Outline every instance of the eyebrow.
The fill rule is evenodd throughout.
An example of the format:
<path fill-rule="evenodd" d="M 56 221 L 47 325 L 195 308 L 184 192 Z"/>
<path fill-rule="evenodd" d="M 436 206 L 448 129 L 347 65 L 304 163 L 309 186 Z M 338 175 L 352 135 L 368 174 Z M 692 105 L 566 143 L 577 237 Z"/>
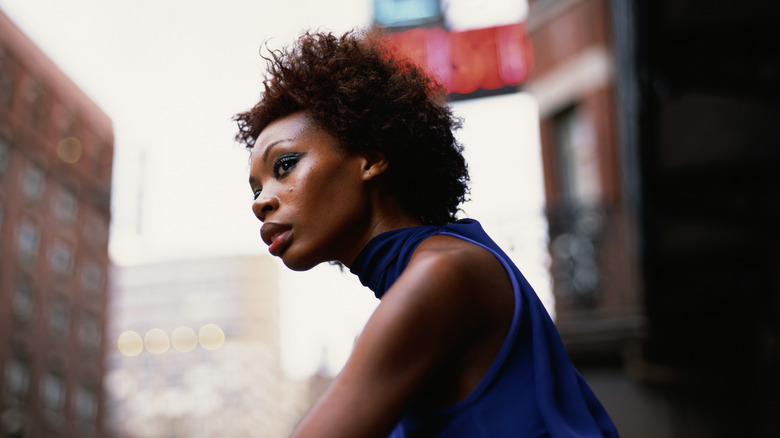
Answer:
<path fill-rule="evenodd" d="M 288 141 L 292 141 L 295 139 L 293 138 L 283 138 L 285 139 L 280 139 L 275 141 L 268 145 L 263 153 L 262 158 L 263 162 L 267 162 L 271 150 L 280 143 Z"/>
<path fill-rule="evenodd" d="M 280 143 L 288 141 L 293 141 L 295 138 L 284 138 L 275 141 L 268 145 L 265 149 L 261 158 L 264 163 L 267 163 L 271 150 Z M 249 181 L 250 185 L 254 185 L 255 180 L 250 174 Z"/>

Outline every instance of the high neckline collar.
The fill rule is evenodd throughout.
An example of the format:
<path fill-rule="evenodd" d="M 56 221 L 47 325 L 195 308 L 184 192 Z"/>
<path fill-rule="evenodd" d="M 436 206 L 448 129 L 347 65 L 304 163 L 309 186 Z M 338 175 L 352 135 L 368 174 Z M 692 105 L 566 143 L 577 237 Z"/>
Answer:
<path fill-rule="evenodd" d="M 385 292 L 394 282 L 406 266 L 411 255 L 422 240 L 439 227 L 435 226 L 415 226 L 386 231 L 372 238 L 362 249 L 351 265 L 350 272 L 357 275 L 362 284 L 372 290 L 377 298 L 381 299 Z"/>

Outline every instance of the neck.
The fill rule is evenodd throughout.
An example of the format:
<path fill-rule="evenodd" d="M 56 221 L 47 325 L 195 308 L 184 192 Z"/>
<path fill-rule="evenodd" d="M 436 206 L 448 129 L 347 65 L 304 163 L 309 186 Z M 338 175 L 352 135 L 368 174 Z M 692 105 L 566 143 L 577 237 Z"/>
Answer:
<path fill-rule="evenodd" d="M 349 255 L 348 260 L 338 260 L 348 268 L 350 268 L 352 263 L 363 248 L 371 239 L 382 233 L 402 228 L 413 227 L 422 225 L 422 223 L 408 214 L 393 197 L 388 196 L 375 193 L 372 200 L 366 227 L 362 237 L 352 254 Z"/>

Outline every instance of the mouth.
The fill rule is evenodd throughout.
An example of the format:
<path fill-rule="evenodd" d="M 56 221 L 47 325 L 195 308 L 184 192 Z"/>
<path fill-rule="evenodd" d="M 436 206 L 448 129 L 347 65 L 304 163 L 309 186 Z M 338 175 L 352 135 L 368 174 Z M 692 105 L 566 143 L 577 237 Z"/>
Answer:
<path fill-rule="evenodd" d="M 269 251 L 272 255 L 277 256 L 286 248 L 286 244 L 291 230 L 291 226 L 271 223 L 265 223 L 261 228 L 261 235 L 262 239 L 269 247 Z"/>

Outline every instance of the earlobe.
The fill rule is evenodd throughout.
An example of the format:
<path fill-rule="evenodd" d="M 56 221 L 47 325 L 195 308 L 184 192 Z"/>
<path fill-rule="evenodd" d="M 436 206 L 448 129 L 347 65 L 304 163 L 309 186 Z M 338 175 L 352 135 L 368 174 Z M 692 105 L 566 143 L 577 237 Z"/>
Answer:
<path fill-rule="evenodd" d="M 363 176 L 364 180 L 369 180 L 374 178 L 383 173 L 389 167 L 389 163 L 384 154 L 376 152 L 372 152 L 365 155 L 365 162 L 363 172 Z"/>

